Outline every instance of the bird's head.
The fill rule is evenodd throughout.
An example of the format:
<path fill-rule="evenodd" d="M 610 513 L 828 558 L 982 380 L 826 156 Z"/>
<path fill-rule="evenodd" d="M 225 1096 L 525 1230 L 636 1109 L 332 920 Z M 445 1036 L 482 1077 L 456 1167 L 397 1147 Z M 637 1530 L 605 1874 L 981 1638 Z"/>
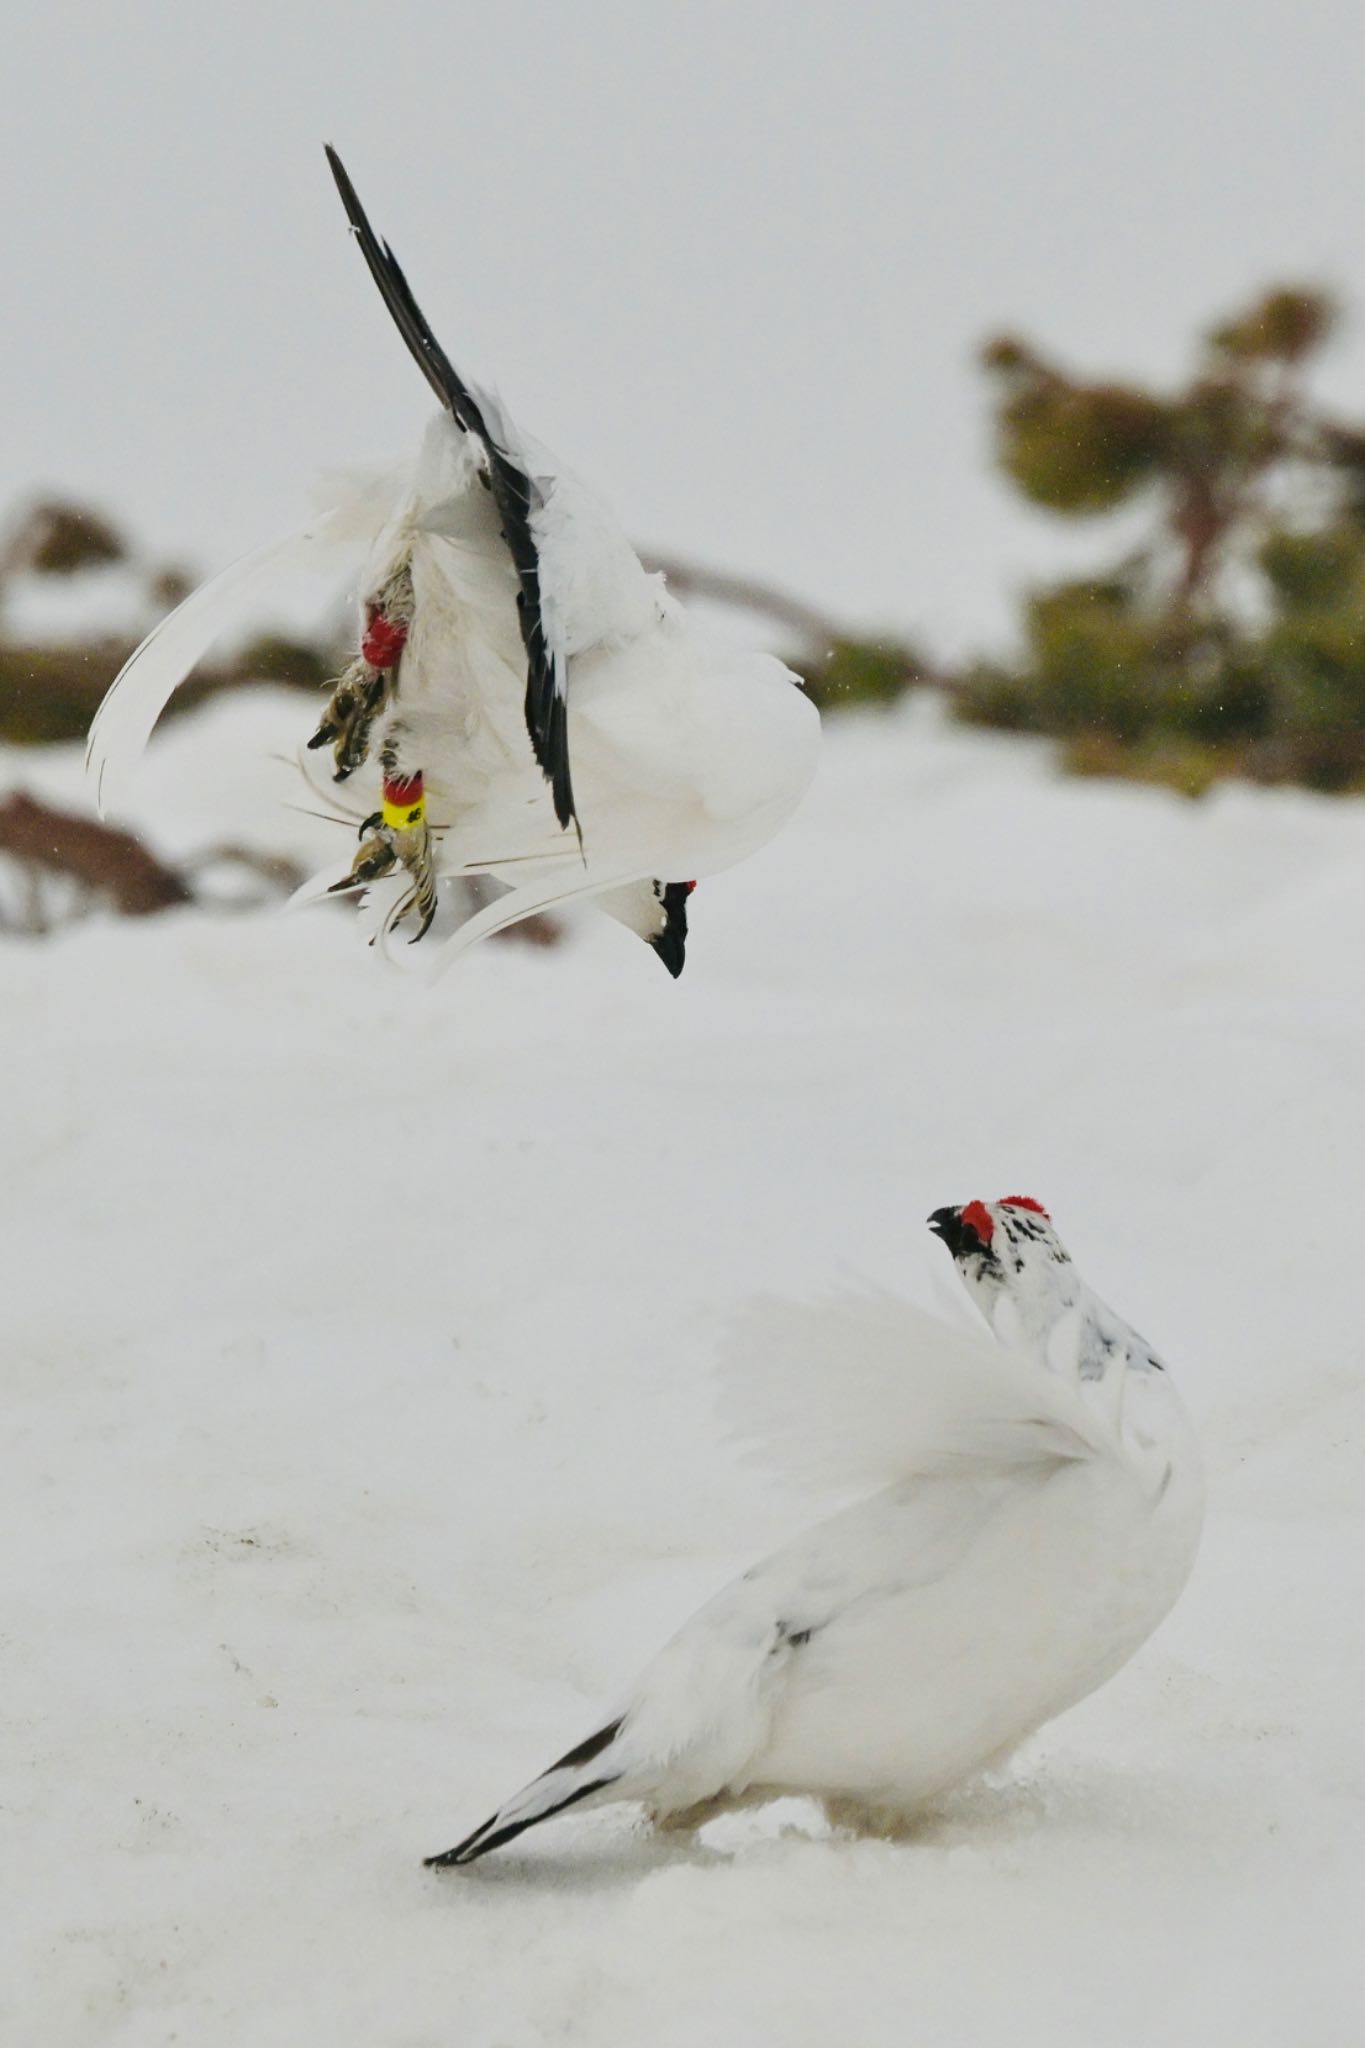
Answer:
<path fill-rule="evenodd" d="M 694 881 L 663 883 L 656 881 L 651 885 L 658 908 L 659 923 L 656 930 L 647 934 L 650 943 L 672 976 L 676 979 L 683 969 L 688 931 L 688 901 L 697 886 Z"/>
<path fill-rule="evenodd" d="M 695 881 L 667 882 L 655 879 L 635 882 L 600 893 L 596 901 L 605 912 L 646 940 L 675 979 L 682 974 L 685 963 L 688 932 L 688 900 L 696 886 Z"/>
<path fill-rule="evenodd" d="M 1002 1294 L 1012 1299 L 1026 1324 L 1040 1323 L 1074 1292 L 1074 1268 L 1045 1208 L 1034 1197 L 1014 1195 L 991 1202 L 976 1200 L 935 1210 L 928 1220 L 929 1226 L 945 1243 L 969 1292 L 989 1323 Z"/>

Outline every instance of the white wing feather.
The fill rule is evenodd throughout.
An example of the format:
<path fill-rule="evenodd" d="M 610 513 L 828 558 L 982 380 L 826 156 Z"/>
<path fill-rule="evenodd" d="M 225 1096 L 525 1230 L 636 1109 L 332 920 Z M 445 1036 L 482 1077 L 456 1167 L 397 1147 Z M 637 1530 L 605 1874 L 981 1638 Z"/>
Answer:
<path fill-rule="evenodd" d="M 581 860 L 575 851 L 557 856 L 557 865 L 568 872 L 549 875 L 526 887 L 513 889 L 465 920 L 437 949 L 426 976 L 433 983 L 453 965 L 456 959 L 477 943 L 539 913 L 546 913 L 624 885 L 649 879 L 648 872 L 637 868 L 610 871 L 584 880 Z"/>
<path fill-rule="evenodd" d="M 372 536 L 359 528 L 355 502 L 346 502 L 320 514 L 303 529 L 256 549 L 201 586 L 154 628 L 127 661 L 101 703 L 88 735 L 86 771 L 94 776 L 101 815 L 119 778 L 127 774 L 143 750 L 166 703 L 220 634 L 275 593 L 289 588 L 300 573 L 329 566 L 339 548 L 360 549 Z"/>
<path fill-rule="evenodd" d="M 868 1286 L 804 1306 L 765 1297 L 746 1308 L 728 1333 L 720 1359 L 722 1417 L 752 1458 L 796 1480 L 823 1486 L 883 1485 L 907 1476 L 1092 1456 L 1106 1449 L 1107 1422 L 1084 1397 L 1074 1373 L 1056 1371 L 1042 1354 L 1003 1348 L 986 1335 L 954 1327 L 905 1299 Z"/>

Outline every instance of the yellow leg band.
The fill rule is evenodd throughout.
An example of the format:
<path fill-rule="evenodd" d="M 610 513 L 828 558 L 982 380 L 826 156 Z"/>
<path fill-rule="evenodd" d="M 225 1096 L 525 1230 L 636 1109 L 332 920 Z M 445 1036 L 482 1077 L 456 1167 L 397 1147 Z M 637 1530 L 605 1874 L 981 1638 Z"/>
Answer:
<path fill-rule="evenodd" d="M 397 830 L 410 829 L 425 822 L 425 801 L 423 796 L 418 796 L 414 801 L 397 805 L 384 798 L 382 806 L 382 819 L 385 826 Z"/>

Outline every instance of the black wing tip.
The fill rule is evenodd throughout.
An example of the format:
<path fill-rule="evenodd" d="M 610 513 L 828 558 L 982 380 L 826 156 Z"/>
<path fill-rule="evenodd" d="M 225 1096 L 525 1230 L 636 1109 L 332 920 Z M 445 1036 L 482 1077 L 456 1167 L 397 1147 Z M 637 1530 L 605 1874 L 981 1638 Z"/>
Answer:
<path fill-rule="evenodd" d="M 622 1715 L 596 1731 L 557 1760 L 541 1777 L 548 1777 L 561 1770 L 579 1768 L 596 1758 L 615 1740 L 626 1718 Z"/>
<path fill-rule="evenodd" d="M 417 302 L 391 246 L 377 235 L 338 153 L 329 143 L 323 147 L 353 235 L 392 319 L 410 353 L 440 404 L 452 413 L 461 428 L 483 430 L 477 405 L 438 343 Z"/>
<path fill-rule="evenodd" d="M 436 397 L 463 430 L 475 433 L 488 451 L 495 491 L 508 525 L 507 539 L 522 592 L 522 637 L 528 654 L 527 723 L 536 760 L 551 786 L 556 817 L 561 828 L 579 827 L 570 775 L 565 698 L 551 661 L 545 660 L 543 618 L 540 607 L 538 550 L 526 516 L 531 484 L 519 467 L 496 445 L 477 401 L 436 340 L 411 291 L 391 246 L 375 233 L 342 160 L 331 143 L 323 143 L 324 151 L 352 230 L 394 322 Z"/>
<path fill-rule="evenodd" d="M 492 1846 L 491 1840 L 482 1850 L 475 1846 L 482 1836 L 488 1835 L 492 1825 L 491 1821 L 484 1824 L 452 1849 L 423 1858 L 423 1867 L 429 1869 L 455 1867 L 474 1860 Z"/>
<path fill-rule="evenodd" d="M 590 1781 L 544 1811 L 499 1828 L 494 1827 L 496 1814 L 449 1851 L 423 1859 L 424 1868 L 444 1868 L 465 1866 L 502 1847 L 529 1829 L 562 1813 L 593 1794 L 617 1782 L 616 1775 Z"/>
<path fill-rule="evenodd" d="M 536 664 L 528 677 L 526 721 L 535 759 L 551 789 L 556 818 L 562 829 L 578 825 L 570 765 L 566 699 L 548 665 Z"/>
<path fill-rule="evenodd" d="M 452 1849 L 423 1859 L 423 1867 L 430 1869 L 463 1867 L 476 1861 L 514 1839 L 528 1828 L 536 1824 L 534 1819 L 524 1820 L 496 1830 L 491 1819 Z"/>
<path fill-rule="evenodd" d="M 364 220 L 364 216 L 357 193 L 343 162 L 335 148 L 328 142 L 323 145 L 326 158 L 352 227 L 358 231 Z"/>

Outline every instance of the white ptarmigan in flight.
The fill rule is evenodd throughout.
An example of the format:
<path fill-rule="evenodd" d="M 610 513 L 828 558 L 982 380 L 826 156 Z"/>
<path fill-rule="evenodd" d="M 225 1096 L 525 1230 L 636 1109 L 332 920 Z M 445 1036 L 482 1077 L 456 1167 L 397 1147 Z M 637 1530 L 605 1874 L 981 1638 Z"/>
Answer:
<path fill-rule="evenodd" d="M 665 1825 L 695 1825 L 725 1808 L 785 1794 L 816 1795 L 836 1819 L 885 1827 L 990 1763 L 1115 1674 L 1169 1611 L 1191 1570 L 1203 1521 L 1203 1483 L 1196 1441 L 1180 1400 L 1152 1348 L 1086 1286 L 1037 1201 L 1017 1197 L 940 1209 L 930 1218 L 996 1339 L 959 1331 L 891 1296 L 856 1295 L 827 1308 L 763 1307 L 738 1332 L 736 1414 L 744 1428 L 832 1481 L 883 1479 L 880 1491 L 796 1537 L 702 1607 L 654 1660 L 612 1717 L 433 1865 L 468 1864 L 564 1809 L 634 1800 Z"/>
<path fill-rule="evenodd" d="M 642 564 L 610 511 L 548 452 L 517 430 L 496 399 L 462 379 L 431 331 L 390 248 L 374 234 L 339 157 L 326 152 L 355 236 L 396 326 L 440 403 L 415 462 L 399 476 L 324 513 L 303 532 L 256 552 L 195 592 L 150 635 L 117 676 L 91 728 L 89 755 L 104 803 L 114 776 L 141 751 L 165 703 L 215 637 L 272 587 L 339 549 L 366 550 L 359 654 L 337 683 L 310 746 L 331 748 L 337 778 L 373 782 L 358 854 L 321 887 L 374 889 L 383 934 L 405 920 L 420 938 L 435 916 L 441 875 L 492 876 L 507 892 L 462 924 L 444 947 L 448 959 L 489 933 L 569 899 L 588 897 L 650 942 L 675 976 L 684 966 L 688 895 L 697 878 L 740 861 L 777 831 L 808 787 L 818 755 L 819 715 L 780 661 L 709 636 Z"/>

